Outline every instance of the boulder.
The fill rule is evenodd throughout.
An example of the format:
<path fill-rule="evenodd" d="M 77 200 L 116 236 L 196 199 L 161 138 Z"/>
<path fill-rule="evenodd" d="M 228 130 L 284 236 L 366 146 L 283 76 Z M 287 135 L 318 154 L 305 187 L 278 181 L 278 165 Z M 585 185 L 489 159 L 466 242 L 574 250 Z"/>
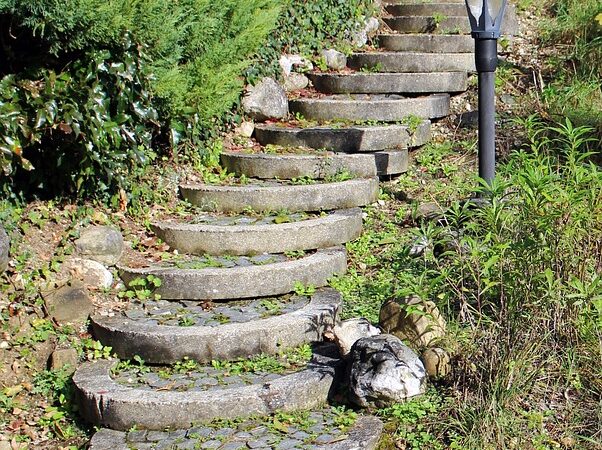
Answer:
<path fill-rule="evenodd" d="M 385 334 L 377 336 L 369 337 L 359 339 L 353 346 L 351 350 L 347 376 L 350 400 L 357 405 L 363 407 L 375 406 L 383 407 L 393 402 L 400 402 L 424 393 L 426 386 L 426 374 L 425 369 L 419 357 L 399 339 L 392 335 Z"/>
<path fill-rule="evenodd" d="M 257 121 L 264 121 L 268 119 L 281 119 L 288 116 L 288 99 L 284 90 L 275 80 L 266 77 L 261 82 L 254 86 L 250 86 L 242 101 L 242 105 L 245 112 L 253 119 Z"/>
<path fill-rule="evenodd" d="M 322 55 L 328 68 L 335 70 L 342 70 L 346 67 L 347 63 L 347 58 L 345 54 L 334 49 L 331 49 L 322 51 Z"/>
<path fill-rule="evenodd" d="M 427 348 L 422 355 L 422 360 L 427 373 L 431 378 L 441 378 L 447 376 L 451 370 L 451 358 L 447 351 L 441 348 Z"/>
<path fill-rule="evenodd" d="M 61 324 L 65 324 L 70 323 L 76 325 L 82 325 L 94 310 L 94 306 L 90 298 L 84 285 L 79 282 L 75 282 L 70 285 L 63 286 L 45 295 L 46 307 L 50 316 Z"/>
<path fill-rule="evenodd" d="M 375 336 L 380 334 L 380 330 L 372 325 L 367 319 L 361 318 L 355 318 L 340 322 L 333 328 L 325 333 L 324 332 L 324 337 L 335 342 L 338 346 L 340 355 L 344 358 L 347 358 L 355 342 L 361 338 Z"/>
<path fill-rule="evenodd" d="M 436 305 L 431 301 L 426 301 L 415 295 L 401 299 L 389 300 L 382 305 L 380 312 L 380 319 L 379 323 L 382 330 L 386 333 L 390 333 L 400 338 L 409 342 L 414 348 L 422 348 L 430 346 L 445 335 L 446 329 L 446 323 Z"/>
<path fill-rule="evenodd" d="M 290 75 L 292 71 L 301 72 L 307 72 L 313 70 L 313 66 L 312 62 L 308 59 L 299 55 L 285 54 L 279 58 L 279 64 L 281 68 L 284 75 L 286 76 Z"/>
<path fill-rule="evenodd" d="M 284 78 L 284 87 L 287 92 L 292 92 L 297 91 L 303 89 L 307 87 L 309 83 L 308 77 L 300 73 L 293 72 Z"/>
<path fill-rule="evenodd" d="M 366 31 L 364 30 L 359 30 L 351 33 L 351 37 L 350 35 L 352 45 L 358 48 L 360 48 L 366 45 L 368 41 L 368 35 Z"/>
<path fill-rule="evenodd" d="M 365 30 L 368 35 L 370 35 L 376 33 L 379 29 L 380 25 L 379 21 L 376 17 L 372 17 L 366 21 L 365 26 Z"/>
<path fill-rule="evenodd" d="M 114 228 L 107 226 L 90 226 L 81 232 L 79 238 L 75 242 L 76 250 L 79 256 L 112 266 L 118 262 L 124 250 L 124 241 L 120 232 Z"/>
<path fill-rule="evenodd" d="M 79 359 L 78 354 L 76 349 L 72 348 L 68 348 L 66 349 L 58 349 L 54 351 L 50 357 L 49 364 L 49 369 L 55 371 L 61 370 L 65 370 L 72 374 L 76 370 Z"/>
<path fill-rule="evenodd" d="M 113 275 L 104 265 L 94 260 L 78 258 L 68 258 L 63 264 L 60 276 L 64 277 L 68 280 L 75 280 L 83 282 L 88 289 L 106 289 L 111 287 L 113 283 Z"/>
<path fill-rule="evenodd" d="M 3 273 L 7 269 L 9 260 L 9 256 L 10 242 L 9 238 L 7 234 L 2 226 L 0 226 L 0 273 Z"/>

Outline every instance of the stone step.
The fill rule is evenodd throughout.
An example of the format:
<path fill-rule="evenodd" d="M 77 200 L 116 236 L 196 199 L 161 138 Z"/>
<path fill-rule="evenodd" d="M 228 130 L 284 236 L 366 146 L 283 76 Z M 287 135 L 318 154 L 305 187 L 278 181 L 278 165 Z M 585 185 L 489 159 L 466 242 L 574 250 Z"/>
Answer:
<path fill-rule="evenodd" d="M 89 422 L 95 425 L 123 431 L 131 429 L 156 430 L 189 428 L 201 423 L 219 419 L 232 419 L 283 412 L 315 408 L 326 403 L 334 382 L 339 377 L 344 366 L 338 356 L 338 351 L 330 345 L 315 350 L 313 358 L 305 367 L 291 373 L 276 374 L 252 373 L 246 379 L 230 377 L 227 370 L 220 370 L 218 365 L 206 367 L 195 365 L 182 377 L 157 377 L 140 384 L 136 383 L 140 378 L 131 377 L 132 383 L 119 377 L 118 361 L 102 360 L 83 364 L 73 377 L 80 414 Z M 218 381 L 209 383 L 208 377 Z M 164 374 L 170 368 L 162 368 Z"/>
<path fill-rule="evenodd" d="M 382 0 L 382 3 L 386 5 L 409 4 L 428 4 L 432 3 L 432 0 Z M 461 4 L 465 5 L 465 0 L 445 0 L 445 3 Z"/>
<path fill-rule="evenodd" d="M 257 212 L 285 210 L 289 212 L 306 211 L 317 211 L 364 206 L 376 201 L 378 193 L 378 178 L 367 178 L 328 183 L 313 183 L 309 180 L 302 181 L 312 184 L 293 184 L 282 182 L 255 182 L 247 184 L 226 186 L 218 185 L 180 185 L 180 191 L 184 199 L 194 205 L 207 210 L 222 212 L 233 212 L 237 213 L 250 209 Z"/>
<path fill-rule="evenodd" d="M 394 124 L 390 125 L 362 126 L 344 125 L 334 124 L 330 125 L 314 126 L 308 128 L 286 127 L 270 124 L 257 124 L 255 130 L 255 138 L 262 145 L 276 145 L 294 147 L 307 147 L 315 149 L 323 149 L 328 151 L 353 153 L 360 152 L 371 152 L 392 149 L 399 149 L 417 147 L 425 144 L 430 138 L 431 123 L 426 119 L 413 124 L 405 125 Z"/>
<path fill-rule="evenodd" d="M 462 92 L 467 89 L 467 80 L 468 76 L 466 72 L 430 72 L 428 73 L 365 73 L 343 74 L 313 74 L 309 76 L 315 88 L 320 92 L 331 94 L 359 93 L 368 94 L 386 94 L 395 93 L 400 94 L 449 93 Z"/>
<path fill-rule="evenodd" d="M 313 218 L 283 223 L 240 225 L 222 225 L 182 223 L 173 221 L 156 223 L 152 225 L 153 232 L 173 249 L 177 250 L 181 253 L 199 255 L 255 255 L 265 253 L 282 253 L 303 250 L 311 250 L 344 244 L 357 238 L 362 230 L 362 210 L 358 208 L 344 210 L 339 210 Z M 288 216 L 280 216 L 284 220 L 293 220 Z"/>
<path fill-rule="evenodd" d="M 171 364 L 186 358 L 205 363 L 215 360 L 232 360 L 260 354 L 275 354 L 285 349 L 297 347 L 305 343 L 322 341 L 322 333 L 336 322 L 342 302 L 340 293 L 330 288 L 325 288 L 316 291 L 310 298 L 296 295 L 291 295 L 280 298 L 266 298 L 259 300 L 232 302 L 216 304 L 210 309 L 197 302 L 146 301 L 142 304 L 133 303 L 127 311 L 112 317 L 96 315 L 91 318 L 92 329 L 95 337 L 106 346 L 110 346 L 120 358 L 130 359 L 137 355 L 150 364 Z"/>
<path fill-rule="evenodd" d="M 432 3 L 408 3 L 388 4 L 385 8 L 387 13 L 393 16 L 431 16 L 434 14 L 449 16 L 456 16 L 467 17 L 467 10 L 464 3 L 436 2 Z"/>
<path fill-rule="evenodd" d="M 290 179 L 306 177 L 321 179 L 346 171 L 350 173 L 355 177 L 369 177 L 401 174 L 407 171 L 408 161 L 408 153 L 407 149 L 374 152 L 365 154 L 343 154 L 339 153 L 321 154 L 311 154 L 311 149 L 305 149 L 305 154 L 269 153 L 262 153 L 248 154 L 236 152 L 228 152 L 222 153 L 221 158 L 222 167 L 235 174 L 264 179 Z"/>
<path fill-rule="evenodd" d="M 121 277 L 128 286 L 133 280 L 146 278 L 150 275 L 157 277 L 161 280 L 161 285 L 153 292 L 166 300 L 222 300 L 252 298 L 286 294 L 293 291 L 297 283 L 319 287 L 325 286 L 329 278 L 336 274 L 346 273 L 347 265 L 346 251 L 344 247 L 335 247 L 327 249 L 322 249 L 304 255 L 296 259 L 278 255 L 259 255 L 255 264 L 247 258 L 241 258 L 246 264 L 233 264 L 230 268 L 218 267 L 193 268 L 199 266 L 180 264 L 161 265 L 157 264 L 142 268 L 126 267 L 119 267 Z"/>
<path fill-rule="evenodd" d="M 445 94 L 437 94 L 421 97 L 404 97 L 396 95 L 363 95 L 335 95 L 316 99 L 308 98 L 289 101 L 289 105 L 291 112 L 300 114 L 305 118 L 311 120 L 337 120 L 366 121 L 399 122 L 412 118 L 440 118 L 446 116 L 449 112 L 450 98 Z"/>
<path fill-rule="evenodd" d="M 156 450 L 168 448 L 178 449 L 217 448 L 225 450 L 246 450 L 250 448 L 285 450 L 301 448 L 311 450 L 375 450 L 383 430 L 383 422 L 375 416 L 359 415 L 348 425 L 343 426 L 339 424 L 341 415 L 340 410 L 327 406 L 313 411 L 300 411 L 295 414 L 295 418 L 272 416 L 249 419 L 239 422 L 235 428 L 222 423 L 209 424 L 188 429 L 168 431 L 149 431 L 143 430 L 124 432 L 107 429 L 102 429 L 95 434 L 91 440 L 89 450 L 122 450 L 141 449 Z M 277 428 L 272 425 L 279 424 Z"/>
<path fill-rule="evenodd" d="M 432 16 L 404 16 L 386 17 L 382 19 L 391 30 L 401 33 L 414 33 L 469 34 L 471 30 L 469 21 L 466 15 L 462 16 L 445 16 L 441 18 L 436 18 Z"/>
<path fill-rule="evenodd" d="M 374 70 L 379 72 L 390 73 L 404 72 L 415 73 L 448 72 L 472 72 L 476 71 L 475 62 L 475 56 L 471 53 L 423 53 L 405 52 L 401 53 L 397 52 L 370 52 L 368 53 L 356 53 L 350 56 L 348 60 L 348 66 L 355 70 Z M 430 78 L 429 74 L 428 76 L 424 78 Z"/>
<path fill-rule="evenodd" d="M 473 53 L 475 48 L 474 39 L 469 35 L 424 34 L 382 34 L 378 36 L 378 41 L 380 48 L 390 52 L 406 52 L 429 53 Z"/>

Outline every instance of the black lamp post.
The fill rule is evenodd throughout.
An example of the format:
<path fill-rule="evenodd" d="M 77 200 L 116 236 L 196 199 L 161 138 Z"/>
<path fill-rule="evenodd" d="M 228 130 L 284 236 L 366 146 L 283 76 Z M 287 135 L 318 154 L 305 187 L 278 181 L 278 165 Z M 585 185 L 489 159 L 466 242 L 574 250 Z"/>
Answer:
<path fill-rule="evenodd" d="M 489 184 L 495 176 L 495 72 L 498 64 L 497 49 L 497 40 L 500 36 L 500 30 L 506 6 L 506 0 L 465 0 L 472 32 L 472 36 L 475 40 L 475 53 L 476 67 L 478 74 L 478 99 L 479 121 L 479 176 Z"/>

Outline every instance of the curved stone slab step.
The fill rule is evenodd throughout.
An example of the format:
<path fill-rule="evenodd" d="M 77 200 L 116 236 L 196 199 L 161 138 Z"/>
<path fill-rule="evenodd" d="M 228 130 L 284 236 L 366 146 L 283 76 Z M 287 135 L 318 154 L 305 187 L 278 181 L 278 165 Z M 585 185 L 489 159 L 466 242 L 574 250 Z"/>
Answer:
<path fill-rule="evenodd" d="M 365 179 L 354 179 L 340 182 L 294 185 L 289 184 L 259 185 L 252 184 L 232 186 L 206 185 L 180 185 L 180 191 L 183 197 L 192 204 L 207 210 L 222 212 L 241 212 L 249 208 L 257 212 L 285 210 L 289 212 L 306 211 L 319 211 L 364 206 L 376 201 L 378 193 L 378 178 L 369 178 Z"/>
<path fill-rule="evenodd" d="M 469 34 L 471 31 L 469 21 L 467 15 L 461 16 L 445 16 L 441 18 L 436 18 L 432 16 L 406 16 L 386 17 L 382 20 L 388 25 L 391 30 L 402 33 L 428 33 L 459 34 Z"/>
<path fill-rule="evenodd" d="M 79 410 L 84 419 L 95 425 L 108 427 L 115 430 L 127 430 L 135 426 L 139 429 L 160 430 L 167 428 L 191 428 L 195 423 L 206 422 L 216 419 L 232 419 L 257 415 L 266 415 L 279 411 L 289 411 L 312 409 L 326 403 L 342 362 L 332 355 L 317 354 L 304 370 L 274 378 L 270 381 L 241 386 L 229 386 L 202 391 L 174 391 L 155 389 L 151 390 L 126 386 L 119 383 L 110 376 L 118 362 L 103 360 L 84 364 L 73 376 Z"/>
<path fill-rule="evenodd" d="M 358 152 L 371 152 L 390 149 L 398 149 L 416 147 L 423 145 L 430 139 L 431 122 L 425 119 L 414 127 L 403 125 L 353 126 L 342 126 L 328 125 L 305 128 L 291 128 L 268 124 L 257 124 L 255 128 L 255 138 L 262 145 L 276 145 L 294 147 L 307 147 L 317 149 L 324 149 L 329 151 L 353 153 Z"/>
<path fill-rule="evenodd" d="M 289 105 L 291 112 L 300 114 L 305 118 L 311 120 L 325 120 L 376 121 L 393 122 L 406 120 L 410 117 L 427 118 L 431 119 L 445 117 L 449 112 L 450 100 L 448 94 L 436 94 L 428 96 L 409 98 L 393 95 L 338 95 L 315 99 L 305 98 L 307 99 L 290 100 Z"/>
<path fill-rule="evenodd" d="M 343 171 L 348 171 L 356 177 L 372 177 L 378 175 L 394 175 L 407 172 L 408 160 L 408 151 L 404 150 L 381 151 L 368 154 L 332 154 L 328 155 L 294 154 L 262 154 L 222 153 L 221 158 L 222 166 L 230 172 L 251 177 L 266 179 L 289 179 L 305 177 L 322 178 L 335 175 Z"/>
<path fill-rule="evenodd" d="M 231 360 L 261 354 L 274 354 L 284 349 L 297 347 L 305 343 L 321 342 L 323 331 L 335 323 L 342 304 L 341 294 L 330 288 L 317 290 L 306 305 L 292 312 L 240 323 L 229 323 L 216 326 L 170 326 L 151 323 L 145 318 L 135 319 L 123 314 L 115 317 L 93 316 L 91 320 L 94 336 L 106 346 L 111 346 L 114 352 L 121 358 L 132 358 L 138 354 L 145 362 L 156 364 L 170 364 L 187 357 L 198 362 L 209 362 L 213 360 Z"/>
<path fill-rule="evenodd" d="M 174 267 L 120 268 L 120 276 L 128 286 L 133 280 L 153 275 L 161 279 L 161 285 L 153 292 L 168 300 L 219 300 L 253 298 L 286 294 L 293 291 L 297 282 L 322 288 L 333 275 L 345 273 L 347 269 L 347 258 L 344 246 L 318 250 L 312 254 L 296 259 L 262 265 L 245 267 L 192 269 L 182 269 Z"/>
<path fill-rule="evenodd" d="M 348 58 L 348 66 L 355 70 L 369 69 L 374 70 L 378 69 L 379 72 L 394 72 L 425 73 L 429 74 L 424 78 L 430 78 L 430 72 L 472 72 L 476 71 L 474 54 L 468 53 L 416 53 L 406 52 L 402 53 L 394 52 L 373 52 L 371 53 L 355 53 Z"/>
<path fill-rule="evenodd" d="M 468 76 L 466 72 L 430 72 L 428 73 L 367 73 L 341 74 L 312 74 L 308 76 L 316 89 L 320 92 L 332 94 L 361 93 L 365 94 L 410 93 L 445 93 L 464 92 L 467 88 L 467 80 Z"/>
<path fill-rule="evenodd" d="M 381 34 L 378 37 L 379 47 L 390 52 L 406 52 L 429 53 L 473 53 L 475 49 L 475 43 L 473 38 L 469 35 L 422 34 Z"/>
<path fill-rule="evenodd" d="M 338 210 L 321 217 L 287 223 L 259 225 L 232 225 L 228 226 L 166 222 L 152 224 L 152 231 L 173 249 L 177 249 L 181 253 L 199 255 L 253 255 L 265 253 L 276 253 L 332 247 L 354 240 L 362 233 L 362 210 L 358 208 L 344 210 Z"/>
<path fill-rule="evenodd" d="M 185 430 L 178 430 L 162 432 L 155 432 L 142 430 L 127 432 L 102 429 L 93 436 L 88 450 L 129 450 L 143 445 L 145 449 L 154 450 L 164 449 L 166 444 L 175 449 L 188 449 L 201 448 L 202 443 L 211 442 L 222 446 L 218 448 L 242 450 L 260 447 L 265 443 L 277 450 L 298 448 L 322 450 L 376 450 L 383 428 L 383 422 L 375 416 L 360 416 L 348 430 L 341 430 L 337 427 L 324 426 L 321 431 L 318 427 L 330 420 L 327 412 L 320 419 L 321 410 L 309 414 L 315 418 L 318 432 L 312 432 L 317 437 L 313 440 L 308 434 L 293 425 L 271 433 L 261 419 L 251 419 L 242 423 L 236 428 L 199 426 Z M 266 418 L 267 423 L 274 422 Z"/>

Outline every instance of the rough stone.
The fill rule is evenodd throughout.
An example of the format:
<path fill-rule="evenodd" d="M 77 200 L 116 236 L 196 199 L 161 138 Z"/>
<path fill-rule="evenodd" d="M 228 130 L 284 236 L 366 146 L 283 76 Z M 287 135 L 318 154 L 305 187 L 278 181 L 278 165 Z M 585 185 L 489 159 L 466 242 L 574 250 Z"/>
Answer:
<path fill-rule="evenodd" d="M 298 99 L 290 102 L 291 112 L 302 114 L 307 120 L 335 120 L 400 122 L 409 117 L 431 118 L 440 118 L 446 116 L 449 112 L 450 101 L 448 94 L 436 94 L 422 97 L 408 98 L 395 95 L 366 95 L 362 94 L 356 95 L 346 94 L 348 95 L 335 95 L 317 99 Z"/>
<path fill-rule="evenodd" d="M 72 348 L 68 348 L 66 349 L 58 349 L 53 352 L 50 358 L 49 365 L 50 370 L 56 371 L 59 370 L 65 370 L 71 373 L 75 372 L 78 364 L 79 358 L 76 349 Z"/>
<path fill-rule="evenodd" d="M 425 34 L 383 34 L 378 37 L 379 46 L 383 49 L 389 52 L 406 52 L 429 53 L 473 53 L 475 48 L 474 39 L 469 35 L 447 35 Z"/>
<path fill-rule="evenodd" d="M 430 139 L 430 121 L 424 120 L 414 130 L 404 125 L 358 126 L 341 127 L 321 126 L 305 128 L 281 127 L 273 125 L 260 125 L 256 128 L 255 137 L 262 145 L 270 144 L 294 147 L 307 147 L 317 149 L 324 149 L 329 151 L 350 153 L 379 151 L 390 149 L 399 149 L 415 147 L 423 145 Z"/>
<path fill-rule="evenodd" d="M 266 77 L 257 85 L 248 87 L 247 91 L 242 101 L 242 105 L 246 113 L 253 119 L 259 121 L 264 121 L 268 119 L 279 119 L 287 117 L 288 113 L 288 101 L 285 90 L 274 80 Z"/>
<path fill-rule="evenodd" d="M 308 77 L 303 74 L 295 72 L 291 72 L 288 76 L 285 76 L 284 81 L 284 88 L 287 92 L 291 92 L 298 91 L 304 89 L 309 85 L 309 81 Z"/>
<path fill-rule="evenodd" d="M 378 31 L 380 27 L 380 23 L 377 17 L 371 17 L 366 21 L 365 26 L 365 31 L 370 35 L 377 32 Z"/>
<path fill-rule="evenodd" d="M 367 319 L 363 318 L 355 318 L 353 319 L 345 320 L 335 325 L 332 329 L 325 333 L 325 337 L 335 342 L 339 350 L 340 355 L 344 358 L 348 357 L 355 342 L 361 338 L 375 336 L 381 333 L 379 329 L 371 325 Z"/>
<path fill-rule="evenodd" d="M 401 53 L 397 52 L 374 52 L 372 53 L 355 53 L 348 58 L 348 66 L 355 70 L 360 70 L 364 68 L 378 68 L 378 72 L 405 73 L 429 73 L 428 77 L 437 72 L 474 72 L 476 69 L 474 56 L 470 53 L 419 53 L 405 52 Z"/>
<path fill-rule="evenodd" d="M 368 34 L 365 29 L 354 31 L 353 31 L 350 36 L 353 47 L 360 48 L 366 45 L 368 41 Z"/>
<path fill-rule="evenodd" d="M 250 255 L 268 253 L 285 253 L 289 251 L 310 250 L 344 244 L 359 237 L 362 229 L 362 211 L 358 208 L 346 210 L 339 210 L 321 217 L 287 223 L 263 225 L 238 225 L 226 226 L 169 222 L 156 223 L 152 225 L 153 232 L 172 248 L 182 253 L 201 255 Z"/>
<path fill-rule="evenodd" d="M 107 226 L 91 226 L 82 231 L 79 238 L 75 241 L 75 245 L 77 252 L 81 257 L 109 265 L 113 265 L 118 262 L 124 250 L 124 243 L 123 238 L 120 232 L 114 228 Z"/>
<path fill-rule="evenodd" d="M 442 378 L 449 374 L 451 370 L 451 358 L 447 351 L 441 348 L 427 348 L 422 355 L 422 361 L 429 376 L 433 378 Z"/>
<path fill-rule="evenodd" d="M 366 407 L 373 405 L 381 407 L 394 402 L 399 402 L 424 393 L 426 386 L 426 373 L 423 365 L 418 356 L 398 338 L 392 335 L 385 334 L 377 336 L 358 339 L 352 348 L 349 359 L 347 380 L 349 388 L 350 400 L 359 406 Z"/>
<path fill-rule="evenodd" d="M 113 283 L 113 275 L 102 263 L 90 259 L 70 258 L 63 263 L 61 270 L 61 276 L 65 276 L 66 278 L 81 281 L 87 288 L 96 289 L 103 289 L 110 288 Z"/>
<path fill-rule="evenodd" d="M 255 129 L 255 125 L 253 122 L 247 121 L 243 121 L 235 130 L 236 133 L 242 136 L 249 138 L 251 138 L 253 134 Z"/>
<path fill-rule="evenodd" d="M 279 64 L 281 68 L 284 75 L 287 76 L 293 71 L 302 72 L 307 72 L 313 70 L 313 66 L 312 62 L 308 59 L 299 55 L 289 54 L 283 54 L 279 60 Z"/>
<path fill-rule="evenodd" d="M 192 204 L 208 210 L 223 212 L 241 212 L 249 208 L 257 212 L 285 210 L 289 212 L 308 211 L 319 211 L 364 206 L 375 201 L 378 194 L 378 178 L 356 179 L 333 183 L 320 183 L 304 185 L 291 185 L 283 184 L 275 186 L 266 186 L 249 184 L 236 186 L 197 185 L 180 185 L 180 190 L 183 197 Z"/>
<path fill-rule="evenodd" d="M 135 279 L 153 274 L 162 280 L 162 285 L 154 292 L 167 300 L 208 300 L 248 298 L 281 295 L 292 292 L 297 282 L 318 287 L 325 286 L 332 275 L 345 273 L 347 264 L 345 248 L 335 247 L 335 248 L 319 250 L 312 254 L 295 260 L 262 265 L 242 266 L 231 268 L 186 269 L 153 267 L 149 268 L 120 268 L 121 276 L 127 284 Z"/>
<path fill-rule="evenodd" d="M 138 355 L 148 362 L 165 364 L 179 361 L 186 357 L 201 362 L 207 362 L 214 359 L 229 360 L 259 354 L 274 354 L 285 348 L 293 348 L 305 343 L 321 341 L 325 329 L 332 327 L 336 321 L 342 303 L 340 293 L 327 287 L 317 291 L 306 306 L 294 312 L 243 323 L 230 323 L 215 327 L 193 326 L 189 327 L 167 326 L 137 322 L 121 316 L 115 317 L 93 316 L 92 321 L 93 334 L 105 344 L 111 346 L 119 357 L 128 358 Z"/>
<path fill-rule="evenodd" d="M 359 73 L 342 75 L 334 74 L 314 74 L 310 76 L 315 88 L 319 91 L 328 94 L 360 93 L 371 94 L 400 93 L 432 93 L 459 92 L 467 90 L 467 72 L 434 72 L 432 73 Z"/>
<path fill-rule="evenodd" d="M 443 337 L 446 331 L 446 323 L 435 304 L 431 301 L 423 300 L 417 296 L 410 296 L 401 299 L 389 300 L 382 305 L 380 312 L 380 326 L 384 332 L 389 333 L 409 342 L 416 348 L 420 348 L 432 346 L 435 342 Z"/>
<path fill-rule="evenodd" d="M 3 227 L 0 224 L 0 274 L 4 272 L 8 268 L 9 257 L 10 241 L 8 236 Z"/>
<path fill-rule="evenodd" d="M 83 324 L 94 310 L 94 306 L 88 295 L 86 288 L 80 282 L 75 282 L 70 285 L 62 286 L 55 290 L 45 294 L 46 306 L 51 317 L 62 324 L 70 323 L 79 325 Z"/>
<path fill-rule="evenodd" d="M 322 50 L 321 56 L 323 57 L 327 67 L 333 70 L 342 70 L 346 67 L 347 63 L 347 58 L 345 54 L 334 49 Z"/>

